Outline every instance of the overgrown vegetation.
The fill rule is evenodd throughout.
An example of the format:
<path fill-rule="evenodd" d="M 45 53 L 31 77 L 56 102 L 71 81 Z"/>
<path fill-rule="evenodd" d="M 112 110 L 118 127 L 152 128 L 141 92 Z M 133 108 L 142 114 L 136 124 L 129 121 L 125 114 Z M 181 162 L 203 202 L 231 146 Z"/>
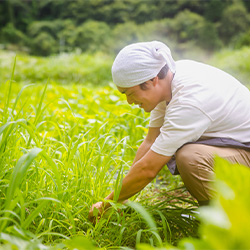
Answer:
<path fill-rule="evenodd" d="M 23 1 L 15 0 L 6 0 L 1 2 L 0 9 L 0 42 L 5 49 L 20 49 L 32 54 L 46 56 L 61 52 L 72 52 L 77 48 L 84 52 L 90 52 L 103 51 L 107 53 L 113 53 L 129 43 L 139 41 L 154 40 L 158 39 L 171 44 L 180 44 L 187 49 L 198 47 L 209 51 L 218 49 L 224 46 L 238 47 L 249 46 L 250 5 L 248 0 L 212 0 L 208 1 L 170 0 L 166 1 L 160 0 L 94 0 L 88 1 L 76 0 L 72 1 L 64 0 Z"/>
<path fill-rule="evenodd" d="M 95 56 L 71 54 L 44 58 L 18 55 L 14 68 L 15 55 L 1 51 L 1 67 L 0 120 L 0 249 L 84 249 L 89 250 L 98 248 L 111 249 L 177 249 L 246 249 L 250 247 L 247 238 L 249 231 L 246 222 L 250 216 L 248 193 L 249 187 L 249 168 L 231 165 L 217 158 L 217 184 L 218 196 L 210 207 L 197 211 L 197 204 L 186 191 L 180 178 L 171 176 L 167 170 L 163 169 L 155 182 L 150 184 L 138 195 L 132 199 L 133 203 L 122 205 L 114 203 L 111 211 L 95 225 L 91 224 L 87 218 L 90 206 L 104 197 L 113 189 L 118 190 L 120 181 L 130 166 L 138 146 L 146 133 L 149 115 L 136 107 L 128 105 L 109 80 L 111 58 L 99 53 Z M 220 65 L 228 71 L 241 72 L 236 77 L 248 79 L 250 65 L 248 59 L 249 47 L 236 51 L 224 50 L 209 60 L 215 65 Z"/>
<path fill-rule="evenodd" d="M 114 57 L 113 56 L 98 52 L 94 54 L 65 53 L 57 56 L 43 57 L 30 56 L 23 54 L 19 54 L 17 57 L 17 61 L 15 70 L 14 81 L 28 84 L 32 83 L 36 84 L 45 82 L 45 79 L 49 79 L 50 83 L 63 84 L 82 84 L 82 86 L 106 86 L 112 82 L 111 72 L 111 68 Z M 190 51 L 185 50 L 181 51 L 176 48 L 171 51 L 175 60 L 182 59 L 191 59 L 204 62 L 220 68 L 231 74 L 240 80 L 246 85 L 250 85 L 250 63 L 249 59 L 250 55 L 250 47 L 245 47 L 236 50 L 226 49 L 216 53 L 210 54 L 200 50 Z M 15 53 L 0 50 L 0 82 L 4 83 L 11 78 L 11 69 L 15 55 Z"/>
<path fill-rule="evenodd" d="M 75 83 L 82 84 L 85 86 L 103 86 L 111 82 L 111 66 L 113 61 L 111 57 L 102 53 L 90 54 L 85 54 L 74 53 L 70 54 L 64 54 L 48 57 L 41 57 L 22 55 L 17 57 L 14 80 L 17 82 L 28 83 L 40 83 L 49 78 L 51 83 L 55 82 L 59 84 L 70 84 Z M 0 81 L 4 82 L 11 78 L 11 71 L 10 69 L 16 54 L 12 52 L 0 51 Z"/>
<path fill-rule="evenodd" d="M 164 179 L 168 185 L 158 190 L 153 183 L 136 198 L 147 208 L 147 214 L 139 205 L 133 204 L 126 206 L 114 205 L 115 210 L 95 226 L 87 220 L 90 205 L 106 196 L 111 189 L 117 189 L 122 176 L 126 173 L 132 162 L 135 151 L 145 134 L 148 121 L 148 115 L 138 108 L 128 106 L 117 90 L 110 87 L 96 88 L 89 88 L 72 84 L 64 86 L 55 84 L 38 84 L 22 85 L 13 82 L 14 74 L 13 70 L 11 80 L 1 84 L 1 95 L 0 148 L 1 169 L 0 176 L 0 206 L 1 210 L 0 239 L 19 248 L 23 245 L 32 248 L 43 248 L 41 244 L 61 246 L 67 244 L 64 240 L 79 236 L 91 239 L 97 246 L 109 248 L 121 246 L 133 247 L 140 242 L 155 244 L 161 244 L 162 240 L 167 240 L 175 244 L 183 237 L 190 235 L 196 236 L 198 222 L 189 216 L 197 206 L 190 196 L 182 194 L 185 190 L 180 190 L 177 194 L 170 190 L 182 186 L 181 180 L 170 177 L 168 173 L 163 171 Z M 148 213 L 152 213 L 157 223 L 150 217 Z M 122 208 L 122 215 L 118 212 L 117 208 Z"/>

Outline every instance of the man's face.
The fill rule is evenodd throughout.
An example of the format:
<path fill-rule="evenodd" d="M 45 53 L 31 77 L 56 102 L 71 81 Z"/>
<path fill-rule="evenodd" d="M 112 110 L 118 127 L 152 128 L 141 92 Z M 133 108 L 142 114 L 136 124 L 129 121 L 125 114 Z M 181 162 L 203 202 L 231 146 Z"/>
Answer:
<path fill-rule="evenodd" d="M 145 89 L 140 89 L 142 88 L 138 85 L 133 87 L 125 88 L 117 87 L 119 91 L 123 94 L 125 94 L 127 98 L 127 102 L 130 104 L 134 104 L 139 105 L 139 107 L 144 109 L 147 112 L 151 112 L 156 106 L 159 102 L 157 93 L 157 89 L 155 85 L 153 83 L 151 80 L 147 82 L 147 88 Z"/>

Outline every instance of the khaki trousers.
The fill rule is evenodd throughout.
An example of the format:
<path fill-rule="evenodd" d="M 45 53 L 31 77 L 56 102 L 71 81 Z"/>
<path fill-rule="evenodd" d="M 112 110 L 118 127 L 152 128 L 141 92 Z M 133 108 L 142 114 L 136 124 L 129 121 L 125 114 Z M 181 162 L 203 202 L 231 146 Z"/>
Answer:
<path fill-rule="evenodd" d="M 212 185 L 214 172 L 213 168 L 214 164 L 214 156 L 216 155 L 229 161 L 233 163 L 238 163 L 250 167 L 250 152 L 242 149 L 232 148 L 228 148 L 212 146 L 200 144 L 187 144 L 177 151 L 176 155 L 175 155 L 177 167 L 180 174 L 184 183 L 191 195 L 197 199 L 200 205 L 207 204 L 211 199 L 215 193 Z"/>

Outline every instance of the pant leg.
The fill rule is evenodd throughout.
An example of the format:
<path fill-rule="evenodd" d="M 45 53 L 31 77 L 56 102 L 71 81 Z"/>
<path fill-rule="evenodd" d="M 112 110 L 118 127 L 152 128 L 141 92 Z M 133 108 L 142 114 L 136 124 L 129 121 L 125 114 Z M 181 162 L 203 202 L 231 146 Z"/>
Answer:
<path fill-rule="evenodd" d="M 206 204 L 214 195 L 215 191 L 212 186 L 214 171 L 213 167 L 214 165 L 214 156 L 217 155 L 233 163 L 238 163 L 250 167 L 250 151 L 234 148 L 228 148 L 211 146 L 199 144 L 187 144 L 177 151 L 176 156 L 176 162 L 178 170 L 186 187 L 191 194 L 193 196 L 197 199 L 200 204 Z"/>

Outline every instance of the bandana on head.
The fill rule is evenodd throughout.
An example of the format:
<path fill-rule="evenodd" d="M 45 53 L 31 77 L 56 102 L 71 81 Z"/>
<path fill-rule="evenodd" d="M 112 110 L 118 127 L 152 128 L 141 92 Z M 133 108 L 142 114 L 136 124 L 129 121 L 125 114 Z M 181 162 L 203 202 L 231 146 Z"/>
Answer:
<path fill-rule="evenodd" d="M 135 86 L 145 82 L 155 77 L 159 73 L 163 66 L 167 65 L 171 72 L 175 73 L 175 62 L 172 57 L 170 49 L 163 43 L 157 41 L 148 42 L 136 43 L 129 45 L 125 47 L 120 51 L 116 57 L 112 67 L 112 75 L 114 83 L 119 87 L 127 88 Z"/>

